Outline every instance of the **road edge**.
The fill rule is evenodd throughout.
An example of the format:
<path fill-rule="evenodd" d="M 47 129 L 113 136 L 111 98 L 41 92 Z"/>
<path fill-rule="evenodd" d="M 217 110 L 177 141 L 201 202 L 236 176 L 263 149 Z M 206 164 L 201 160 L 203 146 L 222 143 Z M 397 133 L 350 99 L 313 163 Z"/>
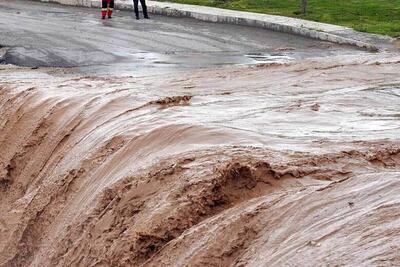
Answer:
<path fill-rule="evenodd" d="M 221 23 L 257 27 L 274 31 L 288 33 L 305 37 L 339 44 L 355 46 L 366 50 L 375 52 L 380 50 L 377 45 L 362 40 L 366 33 L 360 33 L 350 28 L 329 24 L 287 17 L 247 12 L 221 9 L 210 7 L 171 3 L 165 2 L 147 1 L 148 11 L 154 14 L 175 17 L 186 17 L 208 22 Z M 101 0 L 38 0 L 42 2 L 51 2 L 66 5 L 100 8 Z M 125 10 L 132 10 L 132 2 L 128 0 L 115 0 L 115 5 L 116 9 Z M 347 36 L 357 37 L 359 35 L 361 40 L 354 39 Z"/>

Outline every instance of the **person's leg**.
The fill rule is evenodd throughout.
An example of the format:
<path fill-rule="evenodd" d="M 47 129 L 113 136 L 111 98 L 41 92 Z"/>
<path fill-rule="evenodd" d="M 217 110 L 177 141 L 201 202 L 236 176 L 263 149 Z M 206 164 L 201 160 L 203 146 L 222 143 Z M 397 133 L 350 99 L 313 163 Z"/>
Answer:
<path fill-rule="evenodd" d="M 108 18 L 112 18 L 112 16 L 114 5 L 114 0 L 110 0 L 108 10 Z"/>
<path fill-rule="evenodd" d="M 147 10 L 147 6 L 145 0 L 140 0 L 143 12 L 144 18 L 149 19 L 148 13 Z"/>
<path fill-rule="evenodd" d="M 105 19 L 107 12 L 107 4 L 108 6 L 107 0 L 102 0 L 102 7 L 101 11 L 102 19 Z"/>
<path fill-rule="evenodd" d="M 138 18 L 139 20 L 139 13 L 138 4 L 139 0 L 133 0 L 134 6 L 134 12 L 137 20 Z"/>

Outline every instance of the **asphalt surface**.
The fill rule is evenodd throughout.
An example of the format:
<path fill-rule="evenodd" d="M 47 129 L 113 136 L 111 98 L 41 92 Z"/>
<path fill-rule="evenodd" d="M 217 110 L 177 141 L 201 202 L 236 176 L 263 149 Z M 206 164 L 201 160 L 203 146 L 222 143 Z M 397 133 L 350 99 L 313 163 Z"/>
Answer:
<path fill-rule="evenodd" d="M 346 54 L 363 53 L 353 48 L 304 38 L 297 36 L 249 27 L 201 22 L 192 19 L 172 18 L 152 15 L 151 20 L 135 20 L 132 12 L 124 11 L 116 11 L 112 20 L 101 20 L 99 9 L 73 7 L 29 1 L 0 0 L 0 47 L 7 47 L 7 53 L 0 53 L 0 61 L 4 64 L 12 64 L 31 67 L 67 67 L 83 73 L 119 73 L 138 74 L 238 64 L 252 64 L 262 62 L 289 61 L 302 58 Z"/>

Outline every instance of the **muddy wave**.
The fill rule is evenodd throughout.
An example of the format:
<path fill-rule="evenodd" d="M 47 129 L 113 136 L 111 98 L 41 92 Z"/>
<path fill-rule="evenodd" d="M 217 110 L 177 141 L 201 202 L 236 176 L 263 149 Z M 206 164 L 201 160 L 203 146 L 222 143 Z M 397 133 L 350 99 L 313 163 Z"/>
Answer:
<path fill-rule="evenodd" d="M 298 79 L 295 74 L 305 65 L 237 70 L 218 70 L 212 78 L 206 70 L 184 79 L 167 76 L 150 84 L 146 79 L 50 76 L 42 73 L 31 80 L 19 81 L 19 70 L 2 79 L 0 91 L 0 239 L 0 266 L 227 266 L 348 265 L 366 266 L 397 265 L 400 261 L 397 251 L 400 241 L 398 189 L 400 185 L 400 142 L 393 137 L 397 124 L 394 119 L 388 131 L 386 121 L 375 120 L 369 125 L 354 126 L 366 104 L 361 102 L 347 108 L 346 96 L 366 93 L 360 98 L 375 100 L 374 113 L 379 114 L 392 109 L 396 94 L 386 94 L 397 90 L 396 83 L 382 83 L 382 77 L 397 77 L 397 65 L 374 65 L 375 75 L 365 86 L 365 77 L 352 80 L 352 88 L 339 88 L 333 95 L 329 84 L 337 84 L 351 72 L 361 72 L 357 69 L 369 67 L 344 66 L 328 68 L 320 66 L 306 75 L 320 77 L 317 85 L 311 84 L 288 87 Z M 336 119 L 336 113 L 347 114 L 342 124 L 342 134 L 316 133 L 314 126 L 293 132 L 298 125 L 292 122 L 307 115 L 310 124 L 326 126 L 328 118 Z M 281 73 L 283 67 L 287 72 L 286 87 L 272 96 L 274 77 Z M 365 133 L 345 135 L 352 125 Z M 380 90 L 364 90 L 374 83 L 380 83 Z M 320 85 L 322 80 L 328 84 L 324 90 Z M 328 78 L 318 74 L 330 71 Z M 233 86 L 225 86 L 227 78 Z M 265 88 L 268 79 L 271 89 Z"/>

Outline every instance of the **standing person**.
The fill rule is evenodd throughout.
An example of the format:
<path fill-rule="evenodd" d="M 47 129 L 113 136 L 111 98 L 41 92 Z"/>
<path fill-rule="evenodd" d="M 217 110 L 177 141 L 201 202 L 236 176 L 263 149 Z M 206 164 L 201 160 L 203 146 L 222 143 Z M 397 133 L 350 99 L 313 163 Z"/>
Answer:
<path fill-rule="evenodd" d="M 112 17 L 113 10 L 114 6 L 114 0 L 102 0 L 102 7 L 101 11 L 102 19 L 106 19 L 106 14 L 110 20 Z"/>
<path fill-rule="evenodd" d="M 140 0 L 141 6 L 142 6 L 143 14 L 145 19 L 149 19 L 148 13 L 147 12 L 147 8 L 145 0 Z M 134 10 L 136 17 L 137 20 L 139 20 L 139 11 L 138 4 L 139 0 L 133 0 L 134 6 Z"/>

